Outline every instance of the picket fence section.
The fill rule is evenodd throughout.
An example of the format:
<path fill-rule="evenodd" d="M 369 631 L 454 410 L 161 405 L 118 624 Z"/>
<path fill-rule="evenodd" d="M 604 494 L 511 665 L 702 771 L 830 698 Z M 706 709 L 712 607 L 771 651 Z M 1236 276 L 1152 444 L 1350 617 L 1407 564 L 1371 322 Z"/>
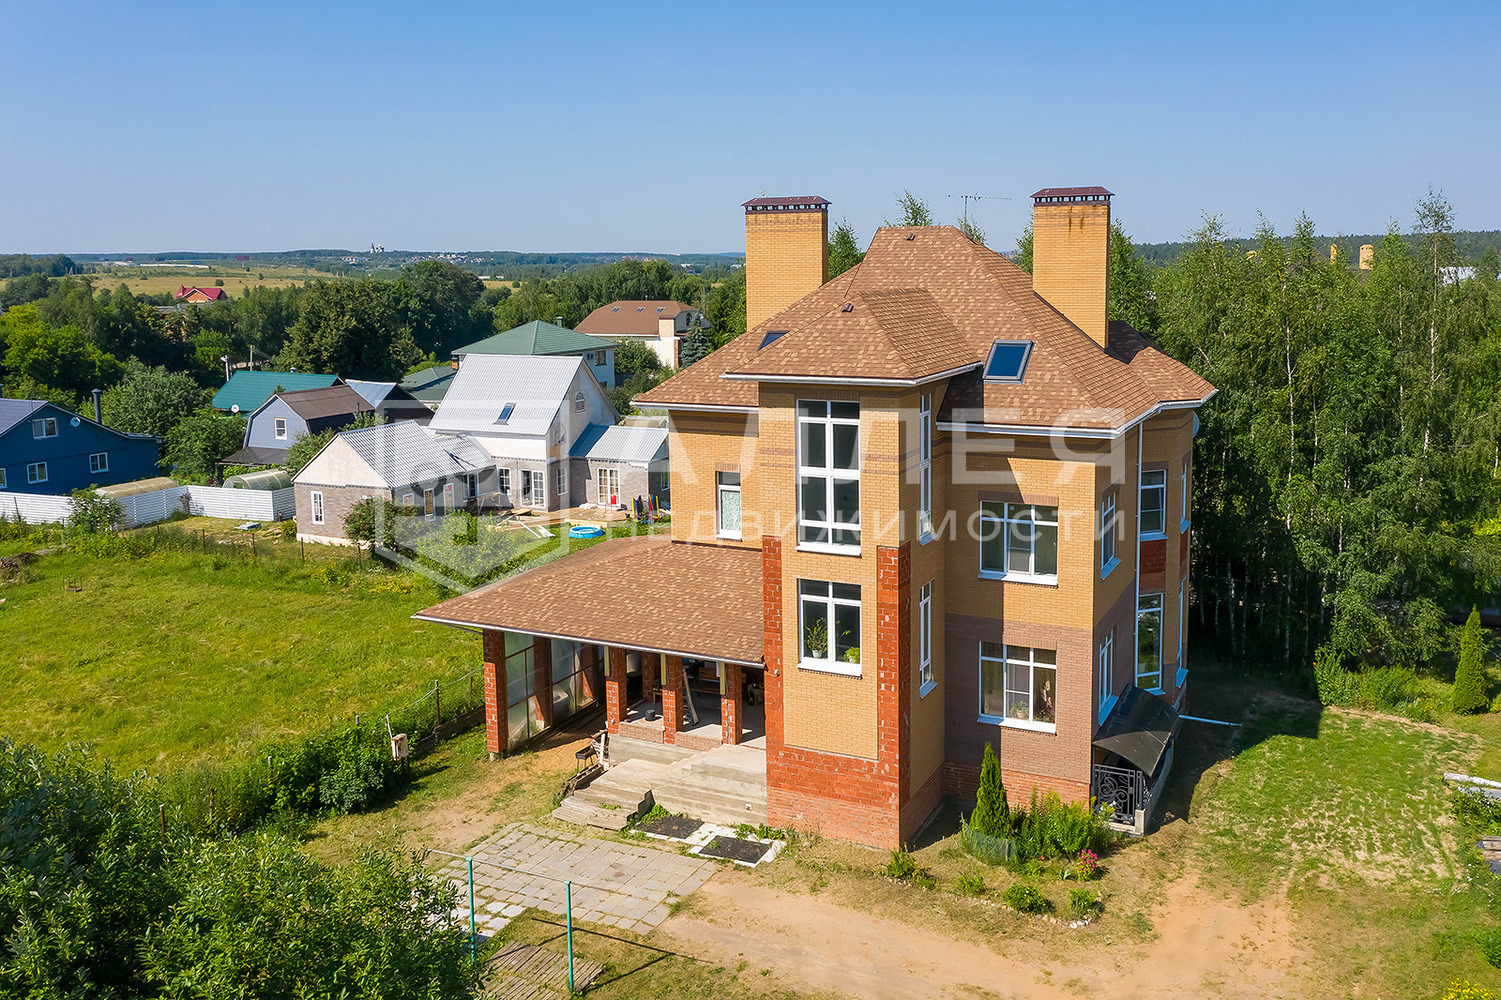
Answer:
<path fill-rule="evenodd" d="M 291 518 L 295 513 L 295 490 L 291 487 L 270 491 L 200 486 L 175 486 L 116 499 L 124 514 L 123 526 L 132 527 L 159 522 L 180 511 L 195 515 L 247 521 L 273 521 Z M 18 515 L 32 523 L 65 521 L 73 510 L 70 497 L 0 492 L 0 513 L 10 518 Z"/>

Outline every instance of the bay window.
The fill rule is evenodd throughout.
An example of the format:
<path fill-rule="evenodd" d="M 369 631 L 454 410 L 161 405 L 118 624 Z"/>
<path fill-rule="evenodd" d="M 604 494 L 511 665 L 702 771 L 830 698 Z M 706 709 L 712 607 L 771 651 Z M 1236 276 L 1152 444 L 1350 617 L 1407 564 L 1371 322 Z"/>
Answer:
<path fill-rule="evenodd" d="M 981 505 L 981 573 L 1010 578 L 1056 583 L 1058 559 L 1058 508 L 1035 505 L 984 501 Z"/>
<path fill-rule="evenodd" d="M 980 717 L 983 721 L 1054 732 L 1056 719 L 1056 651 L 988 642 L 980 642 Z"/>
<path fill-rule="evenodd" d="M 799 580 L 801 651 L 802 668 L 855 675 L 860 675 L 861 649 L 860 586 L 821 581 Z"/>
<path fill-rule="evenodd" d="M 848 550 L 858 550 L 860 542 L 859 413 L 858 403 L 835 401 L 798 401 L 798 501 L 799 543 Z"/>

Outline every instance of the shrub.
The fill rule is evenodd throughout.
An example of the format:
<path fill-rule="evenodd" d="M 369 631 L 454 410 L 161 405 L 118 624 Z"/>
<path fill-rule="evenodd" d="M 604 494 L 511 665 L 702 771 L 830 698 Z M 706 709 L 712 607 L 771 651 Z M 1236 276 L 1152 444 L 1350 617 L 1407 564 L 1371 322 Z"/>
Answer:
<path fill-rule="evenodd" d="M 1016 842 L 1008 837 L 993 837 L 981 833 L 966 822 L 961 821 L 961 844 L 967 852 L 979 860 L 992 865 L 1010 864 L 1017 858 Z"/>
<path fill-rule="evenodd" d="M 1099 908 L 1100 904 L 1098 895 L 1090 889 L 1076 888 L 1070 892 L 1068 901 L 1069 913 L 1072 919 L 1081 920 L 1089 917 L 1095 914 Z"/>
<path fill-rule="evenodd" d="M 1002 896 L 1003 902 L 1009 907 L 1023 913 L 1034 914 L 1046 913 L 1052 909 L 1052 904 L 1034 887 L 1018 883 L 1008 886 Z"/>
<path fill-rule="evenodd" d="M 987 743 L 984 749 L 976 806 L 969 820 L 970 825 L 980 833 L 990 837 L 1008 837 L 1011 832 L 1011 817 L 997 757 L 991 745 Z"/>
<path fill-rule="evenodd" d="M 282 540 L 288 542 L 295 541 L 297 532 L 297 526 L 294 519 L 287 519 L 280 522 L 280 535 Z"/>
<path fill-rule="evenodd" d="M 1478 610 L 1473 608 L 1462 631 L 1460 643 L 1460 654 L 1453 690 L 1453 710 L 1458 713 L 1483 712 L 1490 705 L 1485 692 L 1484 651 L 1485 644 Z"/>
<path fill-rule="evenodd" d="M 89 534 L 110 532 L 120 527 L 124 520 L 124 511 L 120 504 L 103 496 L 91 489 L 80 489 L 71 492 L 72 510 L 68 517 L 67 523 L 70 528 Z"/>
<path fill-rule="evenodd" d="M 979 897 L 985 894 L 986 888 L 983 875 L 961 875 L 957 881 L 957 890 L 962 895 Z"/>
<path fill-rule="evenodd" d="M 919 867 L 913 855 L 903 850 L 892 850 L 889 863 L 883 871 L 888 877 L 928 888 L 936 887 L 936 882 L 927 871 Z"/>
<path fill-rule="evenodd" d="M 1355 703 L 1359 690 L 1358 678 L 1344 667 L 1341 657 L 1329 650 L 1321 650 L 1316 656 L 1314 663 L 1314 675 L 1319 703 L 1328 706 L 1349 706 Z"/>
<path fill-rule="evenodd" d="M 1494 928 L 1481 933 L 1479 941 L 1482 952 L 1490 964 L 1494 967 L 1501 968 L 1501 929 Z"/>
<path fill-rule="evenodd" d="M 1384 667 L 1362 671 L 1359 675 L 1359 692 L 1358 701 L 1361 707 L 1376 710 L 1394 709 L 1414 700 L 1416 696 L 1416 676 L 1411 670 L 1398 667 Z"/>
<path fill-rule="evenodd" d="M 1451 795 L 1451 806 L 1455 815 L 1460 821 L 1485 833 L 1489 833 L 1501 830 L 1501 801 L 1486 796 L 1476 789 L 1455 789 Z"/>

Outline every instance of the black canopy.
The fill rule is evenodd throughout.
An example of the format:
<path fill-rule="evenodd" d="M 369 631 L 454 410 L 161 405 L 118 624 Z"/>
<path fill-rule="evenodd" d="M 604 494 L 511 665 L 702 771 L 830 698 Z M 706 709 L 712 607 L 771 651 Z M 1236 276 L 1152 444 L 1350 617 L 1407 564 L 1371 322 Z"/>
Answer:
<path fill-rule="evenodd" d="M 1094 742 L 1095 746 L 1125 759 L 1149 776 L 1155 773 L 1178 722 L 1178 713 L 1160 696 L 1133 685 L 1121 694 L 1102 725 Z"/>

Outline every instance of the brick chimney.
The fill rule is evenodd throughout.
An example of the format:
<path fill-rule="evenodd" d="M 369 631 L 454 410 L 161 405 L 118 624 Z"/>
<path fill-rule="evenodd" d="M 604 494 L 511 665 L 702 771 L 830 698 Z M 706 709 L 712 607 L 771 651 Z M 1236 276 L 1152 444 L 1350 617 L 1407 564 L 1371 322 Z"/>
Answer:
<path fill-rule="evenodd" d="M 1033 236 L 1033 290 L 1100 345 L 1107 345 L 1107 262 L 1110 228 L 1110 200 L 1112 193 L 1101 187 L 1046 188 L 1034 193 Z"/>
<path fill-rule="evenodd" d="M 794 197 L 764 197 L 745 202 L 746 236 L 747 330 L 753 328 L 819 287 L 828 279 L 828 201 L 816 196 Z"/>

